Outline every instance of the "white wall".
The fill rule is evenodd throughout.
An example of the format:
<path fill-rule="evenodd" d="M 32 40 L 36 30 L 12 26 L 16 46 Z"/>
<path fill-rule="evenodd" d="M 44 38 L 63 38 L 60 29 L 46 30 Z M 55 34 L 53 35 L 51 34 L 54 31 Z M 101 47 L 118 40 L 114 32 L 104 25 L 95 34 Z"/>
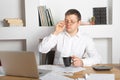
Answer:
<path fill-rule="evenodd" d="M 24 10 L 24 0 L 9 0 L 11 1 L 5 0 L 0 0 L 0 27 L 3 26 L 4 26 L 3 21 L 4 18 L 22 18 L 24 22 L 24 16 L 25 18 L 24 13 L 25 15 Z"/>
<path fill-rule="evenodd" d="M 110 38 L 98 38 L 94 39 L 95 44 L 98 52 L 102 57 L 102 63 L 111 63 L 112 61 L 112 39 Z"/>

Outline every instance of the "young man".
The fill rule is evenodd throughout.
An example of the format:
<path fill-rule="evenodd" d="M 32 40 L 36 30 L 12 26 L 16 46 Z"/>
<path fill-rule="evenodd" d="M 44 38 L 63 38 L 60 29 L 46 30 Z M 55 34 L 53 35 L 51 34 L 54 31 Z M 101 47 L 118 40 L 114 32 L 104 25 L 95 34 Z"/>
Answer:
<path fill-rule="evenodd" d="M 51 49 L 55 47 L 56 48 L 55 53 L 54 64 L 63 64 L 63 58 L 61 57 L 66 56 L 71 56 L 72 58 L 72 65 L 77 67 L 81 66 L 79 67 L 85 66 L 89 66 L 100 63 L 101 61 L 101 57 L 97 52 L 95 48 L 95 47 L 94 43 L 92 39 L 86 36 L 81 35 L 80 31 L 78 27 L 80 26 L 81 22 L 81 15 L 79 11 L 75 9 L 72 9 L 68 10 L 65 14 L 65 18 L 64 20 L 59 22 L 55 27 L 56 27 L 54 32 L 49 35 L 50 36 L 45 37 L 41 43 L 40 43 L 39 47 L 39 51 L 42 53 L 46 53 L 50 51 Z M 87 58 L 83 58 L 83 57 L 86 51 L 87 55 L 88 53 L 88 57 Z"/>

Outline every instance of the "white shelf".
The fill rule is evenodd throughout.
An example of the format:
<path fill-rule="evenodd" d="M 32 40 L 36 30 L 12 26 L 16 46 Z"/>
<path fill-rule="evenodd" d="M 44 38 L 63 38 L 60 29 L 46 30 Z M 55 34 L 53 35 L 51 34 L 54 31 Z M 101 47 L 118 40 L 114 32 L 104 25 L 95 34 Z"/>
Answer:
<path fill-rule="evenodd" d="M 24 27 L 1 27 L 0 30 L 0 40 L 14 39 L 25 39 L 26 38 L 25 34 L 26 32 L 26 28 Z"/>
<path fill-rule="evenodd" d="M 108 22 L 106 23 L 111 24 L 113 23 L 111 21 L 112 17 L 112 0 L 78 0 L 80 1 L 76 0 L 70 1 L 69 2 L 64 0 L 57 1 L 55 0 L 49 1 L 51 0 L 39 0 L 39 4 L 42 5 L 46 5 L 47 8 L 50 8 L 54 19 L 54 22 L 57 23 L 59 21 L 64 19 L 64 15 L 67 10 L 71 8 L 74 8 L 80 11 L 82 17 L 81 21 L 82 19 L 82 22 L 87 22 L 93 15 L 93 8 L 98 7 L 106 7 L 107 9 L 107 13 L 106 11 L 107 15 L 108 18 L 107 19 Z"/>

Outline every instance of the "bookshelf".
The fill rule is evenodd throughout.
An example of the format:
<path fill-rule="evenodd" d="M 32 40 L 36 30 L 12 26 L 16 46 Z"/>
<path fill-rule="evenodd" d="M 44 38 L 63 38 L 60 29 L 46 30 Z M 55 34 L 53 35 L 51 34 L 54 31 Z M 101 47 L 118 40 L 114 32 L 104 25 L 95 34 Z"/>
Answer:
<path fill-rule="evenodd" d="M 97 5 L 99 7 L 102 5 L 106 5 L 102 7 L 108 7 L 108 12 L 106 13 L 109 13 L 107 18 L 108 18 L 109 22 L 108 20 L 107 25 L 88 25 L 80 26 L 80 30 L 85 33 L 88 34 L 93 37 L 93 38 L 98 40 L 105 39 L 107 42 L 105 43 L 109 43 L 109 42 L 109 39 L 111 43 L 106 46 L 105 46 L 101 44 L 98 48 L 100 49 L 105 47 L 108 50 L 106 51 L 102 51 L 104 52 L 100 54 L 104 54 L 108 55 L 109 53 L 109 50 L 113 50 L 112 51 L 110 54 L 112 54 L 111 60 L 113 60 L 110 62 L 117 63 L 118 61 L 118 60 L 120 57 L 118 56 L 120 51 L 120 45 L 117 44 L 120 44 L 119 34 L 120 16 L 119 17 L 120 11 L 120 4 L 119 6 L 120 1 L 119 0 L 91 0 L 93 1 L 87 0 L 79 0 L 69 1 L 61 0 L 59 1 L 53 0 L 13 0 L 7 1 L 9 0 L 1 0 L 0 5 L 0 10 L 2 10 L 1 6 L 2 7 L 7 11 L 8 10 L 8 12 L 2 11 L 0 14 L 2 14 L 2 17 L 0 17 L 0 22 L 3 18 L 4 17 L 10 17 L 14 15 L 17 15 L 14 17 L 18 17 L 23 19 L 25 25 L 24 26 L 16 27 L 18 26 L 12 27 L 4 27 L 4 26 L 0 24 L 0 42 L 5 41 L 11 42 L 12 41 L 17 41 L 22 44 L 24 43 L 26 45 L 20 45 L 21 46 L 20 48 L 13 47 L 15 48 L 12 50 L 18 50 L 33 51 L 37 54 L 36 55 L 38 63 L 39 63 L 38 45 L 40 41 L 40 39 L 47 35 L 48 35 L 54 30 L 54 26 L 49 27 L 47 26 L 39 26 L 38 11 L 38 6 L 43 5 L 45 5 L 51 9 L 55 23 L 56 23 L 60 20 L 64 19 L 64 11 L 65 13 L 67 9 L 72 8 L 76 8 L 80 10 L 82 14 L 83 18 L 83 22 L 87 21 L 91 16 L 92 18 L 92 11 L 90 7 L 89 6 L 94 7 Z M 9 7 L 7 3 L 11 3 L 9 2 L 13 3 L 14 7 L 11 6 L 9 9 Z M 7 47 L 0 46 L 1 47 L 6 50 L 10 50 L 6 48 Z M 13 45 L 19 46 L 19 45 L 18 43 L 13 43 Z M 9 11 L 11 8 L 15 9 L 13 11 Z M 25 49 L 21 48 L 22 46 L 25 46 Z M 80 6 L 84 6 L 85 7 L 80 7 Z M 93 2 L 95 1 L 96 3 Z M 7 45 L 9 44 L 4 44 Z M 100 3 L 98 2 L 100 1 Z M 5 5 L 3 4 L 7 4 Z M 87 4 L 88 6 L 86 6 Z M 103 41 L 105 40 L 101 40 Z M 62 6 L 63 5 L 65 6 Z M 85 11 L 87 12 L 84 12 Z M 119 46 L 116 46 L 117 45 Z"/>
<path fill-rule="evenodd" d="M 108 25 L 113 23 L 111 22 L 112 16 L 112 0 L 96 0 L 98 1 L 94 0 L 91 1 L 87 0 L 81 0 L 78 2 L 77 0 L 73 1 L 69 1 L 68 3 L 68 1 L 64 1 L 64 0 L 59 1 L 51 0 L 53 1 L 45 0 L 39 0 L 39 4 L 42 5 L 46 5 L 47 8 L 48 6 L 51 10 L 54 18 L 54 22 L 57 23 L 59 21 L 64 19 L 64 15 L 67 10 L 71 8 L 75 8 L 80 11 L 82 18 L 82 22 L 84 23 L 88 23 L 90 18 L 94 16 L 93 13 L 94 15 L 94 10 L 92 9 L 97 8 L 101 8 L 106 7 L 106 11 L 104 11 L 104 13 L 106 13 L 106 20 L 107 20 L 106 22 Z M 68 5 L 60 6 L 64 4 L 66 4 Z M 101 12 L 102 14 L 103 11 Z M 53 4 L 54 3 L 56 4 Z M 86 9 L 88 10 L 85 10 Z"/>

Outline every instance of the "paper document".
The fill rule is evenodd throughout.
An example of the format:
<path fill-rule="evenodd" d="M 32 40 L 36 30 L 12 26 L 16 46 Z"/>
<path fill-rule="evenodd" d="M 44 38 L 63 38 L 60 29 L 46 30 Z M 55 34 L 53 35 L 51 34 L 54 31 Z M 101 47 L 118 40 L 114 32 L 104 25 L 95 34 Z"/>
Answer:
<path fill-rule="evenodd" d="M 115 80 L 115 75 L 113 74 L 91 74 L 85 79 L 88 80 Z"/>
<path fill-rule="evenodd" d="M 78 72 L 84 70 L 85 70 L 85 68 L 79 67 L 72 67 L 74 66 L 67 67 L 55 65 L 41 65 L 37 68 L 42 69 L 51 70 L 57 72 L 67 72 L 65 73 L 69 72 L 68 73 L 70 72 L 75 73 L 73 72 Z"/>
<path fill-rule="evenodd" d="M 56 74 L 52 72 L 49 73 L 39 78 L 41 80 L 72 80 L 74 79 L 70 78 L 60 75 Z"/>
<path fill-rule="evenodd" d="M 0 76 L 4 76 L 5 74 L 3 68 L 4 67 L 0 67 Z"/>

